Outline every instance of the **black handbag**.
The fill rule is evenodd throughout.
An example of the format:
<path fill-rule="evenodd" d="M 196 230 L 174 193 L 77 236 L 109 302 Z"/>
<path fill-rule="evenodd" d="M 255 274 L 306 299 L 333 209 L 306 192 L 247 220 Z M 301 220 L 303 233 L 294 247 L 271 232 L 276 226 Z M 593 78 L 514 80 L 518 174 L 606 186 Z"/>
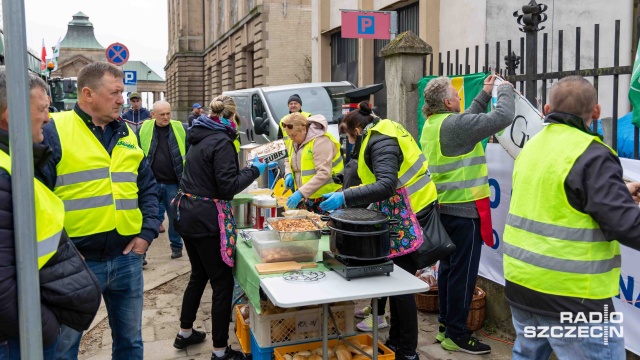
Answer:
<path fill-rule="evenodd" d="M 424 240 L 421 246 L 416 250 L 409 254 L 419 270 L 429 266 L 444 258 L 457 248 L 453 243 L 440 220 L 439 205 L 436 203 L 432 205 L 427 217 L 427 221 L 423 229 Z"/>

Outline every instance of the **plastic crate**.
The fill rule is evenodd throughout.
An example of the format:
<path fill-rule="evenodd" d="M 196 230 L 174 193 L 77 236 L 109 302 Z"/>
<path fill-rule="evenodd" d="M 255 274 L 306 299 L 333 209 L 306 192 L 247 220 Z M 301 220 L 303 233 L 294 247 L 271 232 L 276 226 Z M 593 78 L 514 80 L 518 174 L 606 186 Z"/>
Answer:
<path fill-rule="evenodd" d="M 246 324 L 240 311 L 240 308 L 246 305 L 237 305 L 235 308 L 236 319 L 235 328 L 235 332 L 242 350 L 246 354 L 251 353 L 251 349 L 250 328 L 249 324 Z M 247 306 L 251 307 L 250 305 Z"/>
<path fill-rule="evenodd" d="M 251 332 L 256 336 L 257 344 L 263 347 L 279 346 L 303 342 L 322 340 L 322 306 L 314 308 L 285 312 L 284 313 L 267 315 L 258 315 L 252 306 L 250 316 L 250 324 Z M 342 336 L 355 334 L 354 319 L 355 304 L 352 302 L 345 304 L 334 305 L 330 307 Z M 334 337 L 338 334 L 333 323 L 329 317 L 328 322 L 328 333 L 330 337 Z"/>
<path fill-rule="evenodd" d="M 310 351 L 322 346 L 322 341 L 309 343 L 285 346 L 281 347 L 276 347 L 274 350 L 274 355 L 276 360 L 285 360 L 284 354 L 288 354 L 292 355 L 297 352 L 306 350 Z M 389 348 L 379 341 L 378 342 L 378 360 L 395 360 L 395 353 Z M 373 337 L 369 334 L 364 334 L 346 338 L 346 340 L 357 340 L 362 345 L 367 345 L 372 346 L 373 342 Z M 338 339 L 328 341 L 328 346 L 330 350 L 335 345 Z"/>
<path fill-rule="evenodd" d="M 251 346 L 251 354 L 252 360 L 272 360 L 274 351 L 274 347 L 260 347 L 257 342 L 253 333 L 254 332 L 250 332 Z"/>

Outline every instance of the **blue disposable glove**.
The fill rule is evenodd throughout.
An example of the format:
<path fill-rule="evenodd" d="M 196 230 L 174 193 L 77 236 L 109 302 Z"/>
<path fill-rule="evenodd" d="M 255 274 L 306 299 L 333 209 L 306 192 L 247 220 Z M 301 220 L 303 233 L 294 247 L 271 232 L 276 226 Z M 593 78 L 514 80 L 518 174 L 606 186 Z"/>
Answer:
<path fill-rule="evenodd" d="M 256 167 L 259 171 L 259 174 L 262 175 L 265 170 L 267 166 L 267 164 L 260 161 L 258 157 L 256 156 L 253 161 L 252 166 Z"/>
<path fill-rule="evenodd" d="M 297 191 L 291 195 L 288 200 L 286 206 L 290 209 L 295 209 L 303 198 L 303 195 L 299 192 L 301 191 Z"/>
<path fill-rule="evenodd" d="M 268 164 L 268 168 L 271 170 L 277 168 L 278 166 L 278 162 L 269 162 Z"/>
<path fill-rule="evenodd" d="M 335 210 L 341 207 L 344 203 L 344 196 L 343 192 L 335 192 L 327 194 L 323 194 L 323 197 L 328 199 L 320 203 L 319 207 L 324 211 L 328 211 Z"/>
<path fill-rule="evenodd" d="M 292 174 L 287 174 L 284 180 L 285 188 L 293 189 L 294 183 L 293 177 Z"/>

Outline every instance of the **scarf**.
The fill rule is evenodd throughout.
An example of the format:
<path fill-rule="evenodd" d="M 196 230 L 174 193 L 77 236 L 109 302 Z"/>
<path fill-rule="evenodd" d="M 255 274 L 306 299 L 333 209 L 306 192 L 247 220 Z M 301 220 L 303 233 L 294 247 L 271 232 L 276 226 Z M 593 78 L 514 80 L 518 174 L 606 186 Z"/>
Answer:
<path fill-rule="evenodd" d="M 215 116 L 210 116 L 203 114 L 193 121 L 191 128 L 196 127 L 203 127 L 214 130 L 224 131 L 234 136 L 237 134 L 237 130 L 236 126 L 235 121 L 230 121 L 227 119 Z"/>

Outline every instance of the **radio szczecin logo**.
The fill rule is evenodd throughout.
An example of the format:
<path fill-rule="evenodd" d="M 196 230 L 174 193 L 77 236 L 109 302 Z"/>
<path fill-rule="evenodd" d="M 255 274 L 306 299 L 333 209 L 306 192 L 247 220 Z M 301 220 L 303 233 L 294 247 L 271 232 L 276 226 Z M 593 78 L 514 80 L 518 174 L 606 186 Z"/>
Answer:
<path fill-rule="evenodd" d="M 604 312 L 579 312 L 575 313 L 569 312 L 560 312 L 560 323 L 555 325 L 529 325 L 524 327 L 524 334 L 525 338 L 603 338 L 604 344 L 608 346 L 609 338 L 618 337 L 623 338 L 623 313 L 619 312 L 608 312 L 608 305 L 604 305 Z"/>

